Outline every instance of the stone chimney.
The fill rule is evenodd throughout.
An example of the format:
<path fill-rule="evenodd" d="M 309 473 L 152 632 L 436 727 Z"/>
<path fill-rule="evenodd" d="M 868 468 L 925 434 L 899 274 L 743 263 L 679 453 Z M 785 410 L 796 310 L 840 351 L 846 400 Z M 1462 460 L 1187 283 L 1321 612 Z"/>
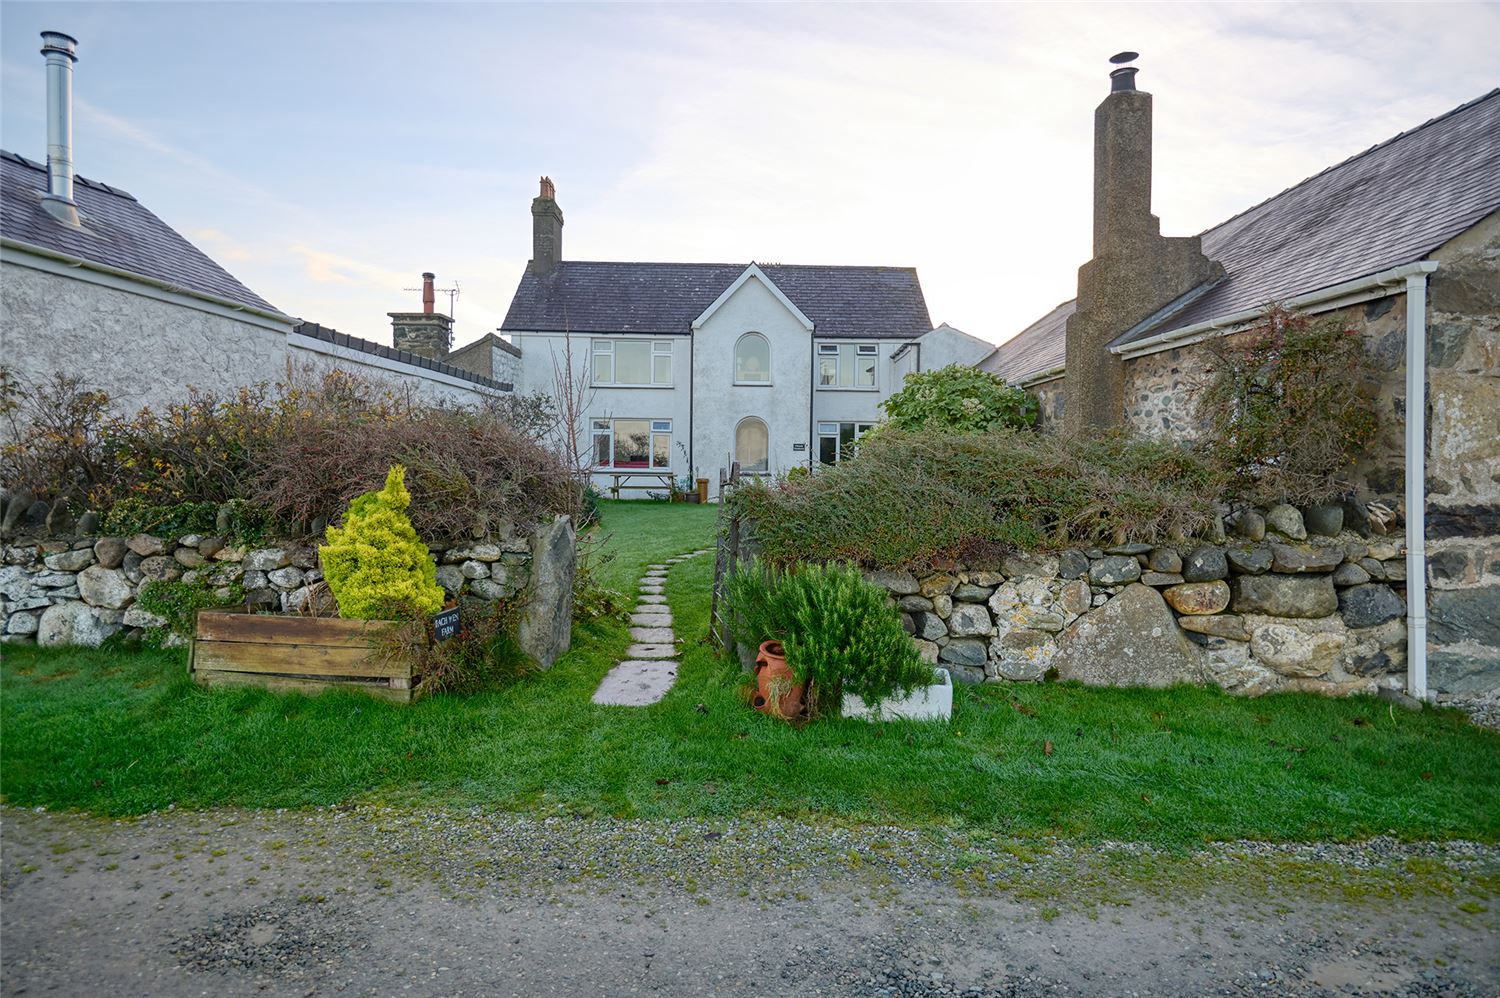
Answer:
<path fill-rule="evenodd" d="M 555 271 L 562 258 L 562 230 L 564 222 L 563 215 L 555 197 L 555 188 L 551 179 L 543 175 L 540 179 L 540 194 L 532 203 L 531 210 L 533 217 L 533 254 L 529 267 L 530 272 L 537 276 L 546 276 Z"/>
<path fill-rule="evenodd" d="M 1151 213 L 1152 96 L 1135 88 L 1136 67 L 1122 65 L 1139 57 L 1130 51 L 1112 57 L 1111 91 L 1095 112 L 1093 258 L 1079 269 L 1077 307 L 1066 329 L 1064 431 L 1071 434 L 1120 425 L 1124 412 L 1124 362 L 1107 350 L 1110 341 L 1195 288 L 1224 277 L 1223 267 L 1202 255 L 1200 237 L 1161 237 L 1159 219 Z"/>
<path fill-rule="evenodd" d="M 422 289 L 422 311 L 413 313 L 397 312 L 388 314 L 392 321 L 394 347 L 433 360 L 443 360 L 450 351 L 452 342 L 452 318 L 435 310 L 435 274 L 424 271 Z"/>

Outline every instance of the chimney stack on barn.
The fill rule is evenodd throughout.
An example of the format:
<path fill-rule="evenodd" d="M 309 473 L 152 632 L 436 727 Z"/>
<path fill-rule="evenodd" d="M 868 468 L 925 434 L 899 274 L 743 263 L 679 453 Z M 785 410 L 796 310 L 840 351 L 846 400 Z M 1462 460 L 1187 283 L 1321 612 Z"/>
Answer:
<path fill-rule="evenodd" d="M 435 310 L 435 275 L 430 272 L 423 272 L 422 292 L 422 312 L 401 312 L 387 313 L 392 321 L 394 348 L 433 360 L 441 360 L 447 356 L 452 346 L 452 318 Z"/>
<path fill-rule="evenodd" d="M 562 258 L 562 230 L 564 222 L 562 212 L 556 201 L 555 188 L 549 177 L 543 176 L 540 180 L 540 195 L 532 201 L 531 211 L 533 216 L 533 253 L 529 269 L 534 276 L 545 277 L 554 272 Z"/>
<path fill-rule="evenodd" d="M 73 65 L 76 60 L 77 40 L 61 32 L 43 31 L 41 52 L 46 58 L 46 109 L 48 190 L 42 199 L 43 206 L 49 214 L 68 225 L 78 227 L 80 223 L 73 196 L 74 172 L 72 153 L 72 85 Z"/>
<path fill-rule="evenodd" d="M 1112 57 L 1111 91 L 1095 111 L 1093 258 L 1080 268 L 1076 309 L 1066 328 L 1064 431 L 1072 434 L 1120 425 L 1124 415 L 1123 361 L 1107 349 L 1114 338 L 1197 287 L 1223 279 L 1223 267 L 1203 255 L 1200 237 L 1161 237 L 1159 219 L 1151 213 L 1152 97 L 1135 86 L 1137 52 L 1124 52 Z"/>

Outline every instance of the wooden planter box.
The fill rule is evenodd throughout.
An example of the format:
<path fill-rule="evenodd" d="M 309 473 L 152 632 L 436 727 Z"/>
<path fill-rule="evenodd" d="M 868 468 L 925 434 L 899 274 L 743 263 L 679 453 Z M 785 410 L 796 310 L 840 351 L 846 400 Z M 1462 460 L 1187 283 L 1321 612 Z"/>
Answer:
<path fill-rule="evenodd" d="M 208 687 L 255 686 L 278 692 L 318 694 L 330 689 L 354 689 L 391 702 L 408 703 L 421 696 L 421 676 L 414 673 L 410 657 L 381 654 L 380 647 L 389 645 L 393 632 L 403 627 L 424 628 L 421 622 L 367 621 L 239 612 L 228 610 L 202 610 L 197 614 L 194 640 L 190 648 L 189 671 L 195 682 Z"/>

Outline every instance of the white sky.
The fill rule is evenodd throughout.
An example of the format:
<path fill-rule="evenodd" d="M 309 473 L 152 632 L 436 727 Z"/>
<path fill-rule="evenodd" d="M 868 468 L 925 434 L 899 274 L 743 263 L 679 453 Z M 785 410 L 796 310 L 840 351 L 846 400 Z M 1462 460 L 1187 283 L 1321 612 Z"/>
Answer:
<path fill-rule="evenodd" d="M 158 4 L 3 4 L 0 139 L 7 150 L 44 159 L 42 27 L 78 36 L 75 145 L 78 172 L 128 190 L 279 309 L 353 334 L 388 342 L 388 311 L 417 309 L 421 270 L 461 284 L 456 339 L 465 343 L 498 326 L 530 251 L 530 206 L 539 173 L 553 177 L 565 215 L 564 256 L 572 259 L 909 265 L 918 268 L 933 319 L 1000 342 L 1073 293 L 1077 268 L 1089 255 L 1093 109 L 1108 91 L 1108 55 L 1125 48 L 1141 51 L 1139 86 L 1155 95 L 1155 207 L 1166 235 L 1194 234 L 1365 148 L 1487 91 L 1500 81 L 1500 7 L 1495 4 L 861 5 Z"/>

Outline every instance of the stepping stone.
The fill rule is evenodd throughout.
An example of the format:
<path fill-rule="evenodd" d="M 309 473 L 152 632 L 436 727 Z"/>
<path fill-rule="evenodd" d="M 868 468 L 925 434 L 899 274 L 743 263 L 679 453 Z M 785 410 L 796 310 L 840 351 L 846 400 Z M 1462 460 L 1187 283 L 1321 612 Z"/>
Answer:
<path fill-rule="evenodd" d="M 630 623 L 635 626 L 646 628 L 670 628 L 673 621 L 671 613 L 635 613 L 630 616 Z"/>
<path fill-rule="evenodd" d="M 677 671 L 677 663 L 669 661 L 626 661 L 619 664 L 606 675 L 592 698 L 595 704 L 639 706 L 648 705 L 660 701 L 674 684 Z"/>
<path fill-rule="evenodd" d="M 667 600 L 664 595 L 656 594 L 638 596 L 639 604 L 647 605 L 654 604 L 666 604 Z"/>
<path fill-rule="evenodd" d="M 630 627 L 629 635 L 633 641 L 643 643 L 675 643 L 675 635 L 670 627 Z"/>
<path fill-rule="evenodd" d="M 654 580 L 664 582 L 667 576 L 667 572 L 648 572 L 642 577 L 642 581 Z"/>
<path fill-rule="evenodd" d="M 643 584 L 640 588 L 641 593 L 647 595 L 664 595 L 664 587 L 654 584 Z"/>
<path fill-rule="evenodd" d="M 667 568 L 667 564 L 654 564 L 648 566 L 648 570 L 655 572 L 664 572 Z"/>
<path fill-rule="evenodd" d="M 675 644 L 643 643 L 637 643 L 629 646 L 626 651 L 626 657 L 630 659 L 637 659 L 658 660 L 675 658 L 678 653 Z"/>

